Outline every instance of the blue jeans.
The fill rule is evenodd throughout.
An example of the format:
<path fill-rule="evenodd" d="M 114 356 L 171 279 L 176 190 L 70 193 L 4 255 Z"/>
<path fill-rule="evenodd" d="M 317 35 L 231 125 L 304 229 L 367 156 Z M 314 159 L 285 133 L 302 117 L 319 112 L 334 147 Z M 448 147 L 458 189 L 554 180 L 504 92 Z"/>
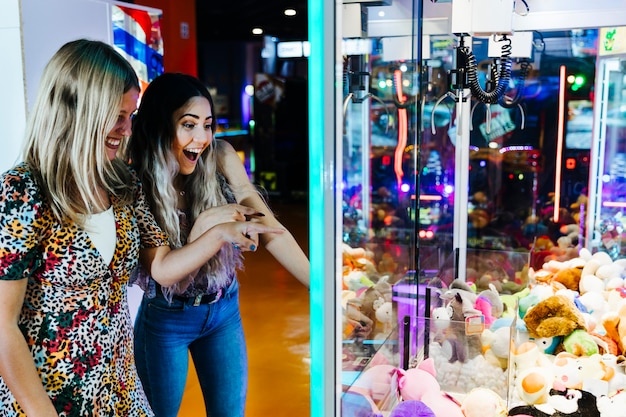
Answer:
<path fill-rule="evenodd" d="M 188 373 L 188 352 L 191 353 L 203 394 L 207 417 L 243 417 L 246 398 L 248 365 L 245 341 L 239 307 L 238 283 L 235 279 L 222 298 L 215 303 L 196 306 L 188 305 L 174 299 L 171 305 L 160 295 L 151 299 L 143 297 L 135 323 L 135 353 L 137 368 L 148 399 L 157 417 L 176 417 L 180 407 Z"/>

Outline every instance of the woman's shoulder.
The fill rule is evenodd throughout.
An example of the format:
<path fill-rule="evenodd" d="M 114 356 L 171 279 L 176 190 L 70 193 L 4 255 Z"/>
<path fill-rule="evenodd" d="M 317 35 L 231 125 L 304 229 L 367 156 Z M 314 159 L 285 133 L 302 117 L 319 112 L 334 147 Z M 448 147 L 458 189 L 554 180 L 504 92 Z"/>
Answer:
<path fill-rule="evenodd" d="M 5 200 L 1 211 L 6 214 L 10 212 L 22 212 L 25 210 L 35 210 L 45 201 L 38 183 L 36 174 L 25 163 L 21 163 L 6 171 L 0 176 L 0 199 Z"/>
<path fill-rule="evenodd" d="M 215 138 L 215 148 L 218 152 L 218 155 L 221 155 L 231 153 L 236 153 L 236 152 L 232 144 L 226 140 L 219 138 Z"/>
<path fill-rule="evenodd" d="M 37 188 L 34 174 L 24 162 L 19 164 L 2 173 L 0 180 L 3 190 L 9 189 L 16 190 L 25 190 Z"/>

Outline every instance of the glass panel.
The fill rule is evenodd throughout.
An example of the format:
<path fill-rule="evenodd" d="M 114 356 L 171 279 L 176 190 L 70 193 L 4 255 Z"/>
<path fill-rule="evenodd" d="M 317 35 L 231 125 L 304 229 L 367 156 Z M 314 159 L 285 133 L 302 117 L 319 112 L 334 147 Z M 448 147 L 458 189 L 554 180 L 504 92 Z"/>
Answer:
<path fill-rule="evenodd" d="M 403 339 L 404 319 L 415 315 L 417 293 L 411 291 L 409 284 L 415 284 L 416 208 L 417 138 L 420 127 L 417 116 L 420 79 L 420 67 L 413 58 L 415 36 L 387 37 L 383 35 L 369 38 L 347 34 L 342 42 L 343 58 L 343 95 L 342 99 L 343 131 L 341 151 L 342 226 L 341 230 L 343 271 L 341 286 L 342 317 L 341 378 L 343 392 L 341 396 L 341 414 L 347 416 L 390 411 L 397 404 L 396 377 L 390 370 L 399 368 L 410 355 L 404 352 L 410 342 Z M 345 19 L 354 17 L 355 10 L 367 9 L 372 14 L 378 9 L 389 11 L 397 7 L 406 7 L 412 12 L 411 2 L 394 2 L 393 7 L 368 7 L 357 4 L 344 5 Z M 435 205 L 430 217 L 433 226 L 441 216 L 433 212 L 439 207 Z M 376 392 L 372 392 L 372 380 L 376 380 Z M 411 24 L 412 20 L 406 14 L 402 18 Z"/>
<path fill-rule="evenodd" d="M 590 202 L 590 209 L 592 213 L 590 220 L 590 241 L 588 247 L 592 252 L 601 251 L 609 253 L 613 259 L 626 256 L 626 247 L 623 243 L 624 239 L 626 199 L 626 143 L 624 139 L 626 135 L 626 56 L 623 51 L 608 50 L 600 59 L 598 83 L 601 105 L 596 109 L 598 129 L 596 134 L 593 161 L 598 164 L 596 174 L 592 182 L 592 192 Z M 623 34 L 624 28 L 602 29 L 601 40 L 605 40 L 602 46 L 607 47 L 607 41 L 614 38 L 617 29 Z"/>

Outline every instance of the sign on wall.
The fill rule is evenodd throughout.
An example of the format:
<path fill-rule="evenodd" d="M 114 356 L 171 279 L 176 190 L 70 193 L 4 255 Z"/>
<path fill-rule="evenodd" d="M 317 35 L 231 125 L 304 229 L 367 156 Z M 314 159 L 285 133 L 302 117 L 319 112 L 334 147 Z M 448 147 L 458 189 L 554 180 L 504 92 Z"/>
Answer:
<path fill-rule="evenodd" d="M 112 5 L 113 43 L 118 50 L 131 64 L 135 70 L 142 84 L 142 91 L 149 82 L 164 72 L 163 61 L 163 42 L 161 34 L 161 13 L 118 5 Z"/>

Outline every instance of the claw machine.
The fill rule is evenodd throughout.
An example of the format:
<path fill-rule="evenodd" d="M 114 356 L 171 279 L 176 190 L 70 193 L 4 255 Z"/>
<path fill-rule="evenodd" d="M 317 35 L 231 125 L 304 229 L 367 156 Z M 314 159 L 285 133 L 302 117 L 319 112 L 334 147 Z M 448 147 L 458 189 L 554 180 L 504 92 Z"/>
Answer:
<path fill-rule="evenodd" d="M 436 253 L 434 230 L 449 209 L 450 195 L 445 195 L 446 171 L 438 148 L 428 157 L 432 190 L 427 210 L 418 211 L 420 154 L 418 143 L 419 131 L 425 128 L 422 122 L 423 52 L 417 40 L 422 38 L 421 26 L 415 24 L 420 18 L 422 2 L 407 0 L 384 0 L 375 2 L 345 2 L 330 6 L 329 1 L 309 4 L 311 54 L 310 61 L 310 127 L 312 137 L 325 138 L 310 145 L 311 169 L 310 175 L 311 227 L 312 252 L 311 317 L 315 317 L 311 332 L 311 354 L 317 361 L 311 372 L 312 397 L 322 401 L 312 401 L 312 415 L 387 415 L 397 404 L 397 369 L 406 368 L 410 355 L 410 317 L 418 302 L 416 252 L 420 232 L 431 241 L 431 252 Z"/>
<path fill-rule="evenodd" d="M 459 415 L 459 406 L 474 388 L 489 388 L 499 409 L 510 406 L 514 387 L 509 346 L 517 346 L 514 321 L 500 328 L 488 327 L 496 316 L 473 305 L 468 314 L 446 324 L 441 320 L 449 310 L 439 311 L 453 283 L 475 292 L 483 282 L 498 298 L 527 290 L 529 262 L 544 263 L 530 255 L 544 236 L 560 237 L 565 223 L 557 214 L 577 208 L 581 219 L 611 219 L 584 223 L 594 243 L 622 251 L 622 187 L 626 173 L 621 122 L 626 92 L 620 30 L 611 28 L 626 20 L 626 9 L 615 3 L 591 5 L 584 1 L 430 0 L 322 1 L 309 1 L 309 57 L 311 326 L 311 416 L 395 416 L 394 411 L 413 405 L 401 381 L 409 371 L 420 376 L 411 380 L 447 394 L 439 397 L 437 417 Z M 575 79 L 565 97 L 566 69 L 592 75 L 595 62 L 595 35 L 597 30 L 614 52 L 597 58 L 598 81 L 593 95 Z M 597 180 L 589 191 L 589 205 L 576 200 L 589 177 Z M 586 162 L 593 164 L 590 173 L 574 169 Z M 592 106 L 594 118 L 592 131 L 587 120 Z M 426 369 L 434 363 L 438 376 Z M 468 300 L 454 297 L 462 306 Z"/>

